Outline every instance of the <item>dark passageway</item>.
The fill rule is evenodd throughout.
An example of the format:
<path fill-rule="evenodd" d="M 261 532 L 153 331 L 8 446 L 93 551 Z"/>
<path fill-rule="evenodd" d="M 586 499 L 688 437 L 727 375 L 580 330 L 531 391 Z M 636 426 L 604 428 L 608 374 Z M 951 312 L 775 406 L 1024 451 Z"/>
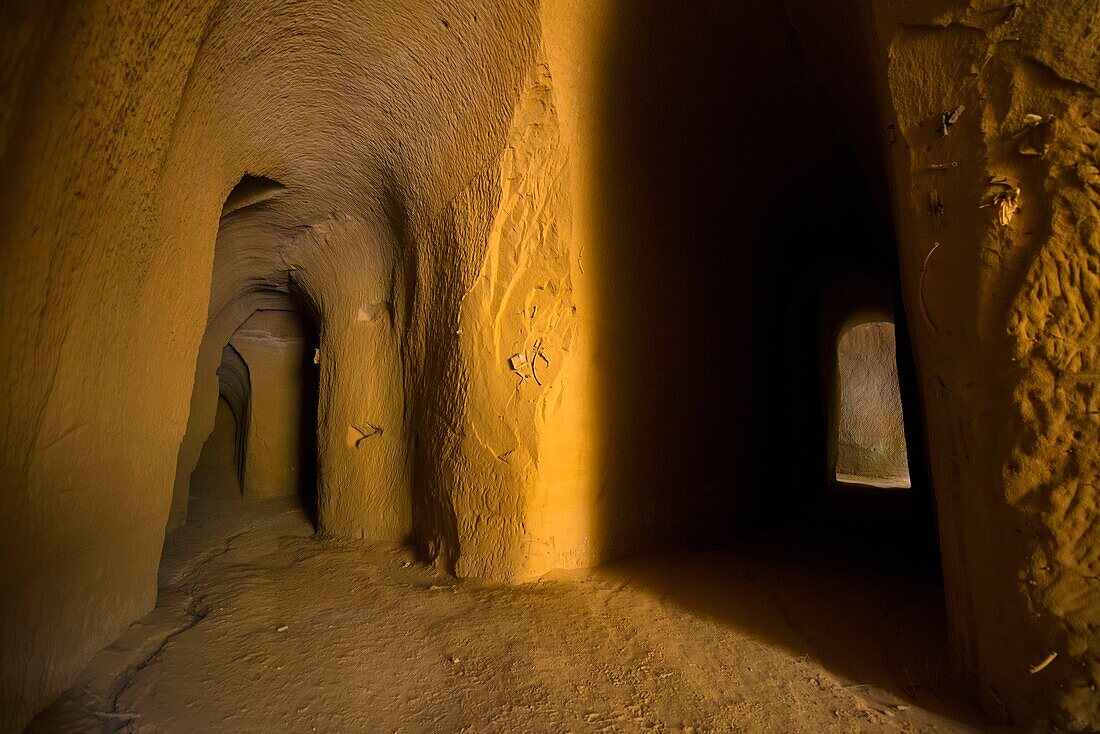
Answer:
<path fill-rule="evenodd" d="M 673 5 L 616 3 L 602 60 L 603 132 L 599 154 L 601 233 L 610 260 L 599 306 L 611 323 L 642 322 L 645 332 L 612 329 L 597 334 L 601 346 L 623 363 L 645 367 L 614 374 L 601 418 L 614 440 L 600 459 L 615 470 L 601 488 L 601 521 L 615 541 L 644 551 L 638 563 L 612 564 L 623 578 L 690 612 L 701 614 L 815 660 L 853 686 L 882 687 L 902 706 L 918 706 L 958 721 L 982 722 L 952 664 L 936 526 L 924 462 L 922 411 L 914 401 L 913 364 L 904 332 L 897 357 L 891 329 L 888 355 L 854 355 L 864 377 L 887 380 L 884 386 L 851 379 L 851 360 L 837 358 L 846 330 L 862 313 L 903 314 L 895 235 L 879 129 L 869 110 L 875 82 L 840 36 L 829 46 L 809 42 L 784 5 L 761 1 L 734 5 L 704 4 L 687 16 Z M 918 488 L 891 494 L 836 482 L 866 443 L 866 454 L 888 456 L 885 482 L 908 483 L 911 456 Z M 890 436 L 864 440 L 863 424 L 884 425 Z M 838 410 L 862 409 L 862 424 Z M 843 68 L 844 84 L 831 76 Z"/>

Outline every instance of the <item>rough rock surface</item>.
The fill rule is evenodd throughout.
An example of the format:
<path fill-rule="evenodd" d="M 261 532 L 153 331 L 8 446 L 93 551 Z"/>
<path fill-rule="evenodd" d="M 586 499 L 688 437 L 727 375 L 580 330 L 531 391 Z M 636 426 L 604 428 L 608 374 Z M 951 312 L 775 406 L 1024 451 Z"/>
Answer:
<path fill-rule="evenodd" d="M 1095 3 L 898 2 L 875 8 L 874 21 L 893 142 L 890 151 L 902 278 L 924 404 L 950 614 L 964 668 L 972 673 L 988 710 L 1025 719 L 1040 711 L 1051 713 L 1058 725 L 1076 730 L 1100 728 L 1100 526 L 1097 522 L 1100 461 L 1100 184 L 1097 180 L 1100 120 L 1098 44 L 1100 13 Z M 1057 655 L 1038 673 L 1030 670 Z"/>

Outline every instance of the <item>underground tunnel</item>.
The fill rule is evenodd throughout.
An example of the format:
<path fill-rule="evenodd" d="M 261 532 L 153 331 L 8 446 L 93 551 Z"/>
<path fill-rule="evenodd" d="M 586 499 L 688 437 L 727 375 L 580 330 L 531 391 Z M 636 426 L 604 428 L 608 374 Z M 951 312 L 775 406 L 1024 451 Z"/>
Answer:
<path fill-rule="evenodd" d="M 13 0 L 0 9 L 0 222 L 0 379 L 4 420 L 0 435 L 0 731 L 75 731 L 1089 731 L 1100 727 L 1100 523 L 1095 522 L 1100 468 L 1100 191 L 1096 48 L 1100 11 L 1088 4 L 949 0 L 762 0 L 673 4 L 560 0 L 82 2 Z"/>

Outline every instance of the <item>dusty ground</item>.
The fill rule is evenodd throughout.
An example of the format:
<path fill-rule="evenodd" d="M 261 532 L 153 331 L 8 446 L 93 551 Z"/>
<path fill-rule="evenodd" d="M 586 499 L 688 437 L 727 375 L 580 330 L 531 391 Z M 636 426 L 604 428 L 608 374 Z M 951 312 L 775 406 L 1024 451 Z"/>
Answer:
<path fill-rule="evenodd" d="M 169 537 L 161 570 L 159 606 L 95 658 L 76 687 L 32 724 L 31 731 L 249 732 L 462 731 L 756 731 L 807 732 L 988 730 L 956 695 L 944 664 L 942 607 L 934 578 L 913 570 L 903 556 L 867 556 L 867 545 L 843 546 L 794 526 L 777 543 L 762 541 L 735 553 L 699 553 L 639 559 L 586 572 L 557 573 L 529 585 L 501 588 L 441 576 L 403 547 L 318 539 L 298 502 L 239 499 L 232 494 L 232 455 L 206 456 L 195 479 L 207 491 L 192 499 L 191 523 Z M 884 538 L 891 525 L 889 498 L 874 511 Z M 828 515 L 818 515 L 817 527 L 837 527 Z"/>

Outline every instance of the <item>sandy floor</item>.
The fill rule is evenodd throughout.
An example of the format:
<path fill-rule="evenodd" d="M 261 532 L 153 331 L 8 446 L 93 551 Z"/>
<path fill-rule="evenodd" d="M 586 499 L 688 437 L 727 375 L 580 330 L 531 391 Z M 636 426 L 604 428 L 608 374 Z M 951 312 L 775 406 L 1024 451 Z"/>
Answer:
<path fill-rule="evenodd" d="M 937 584 L 885 554 L 869 560 L 864 548 L 806 552 L 800 529 L 737 552 L 639 558 L 587 572 L 557 573 L 529 585 L 505 588 L 442 577 L 405 547 L 317 539 L 298 502 L 245 502 L 224 491 L 231 469 L 203 479 L 209 490 L 192 500 L 192 523 L 169 537 L 161 570 L 159 606 L 93 659 L 78 685 L 36 720 L 31 731 L 249 732 L 468 731 L 720 731 L 809 732 L 990 730 L 958 696 L 946 668 Z"/>

